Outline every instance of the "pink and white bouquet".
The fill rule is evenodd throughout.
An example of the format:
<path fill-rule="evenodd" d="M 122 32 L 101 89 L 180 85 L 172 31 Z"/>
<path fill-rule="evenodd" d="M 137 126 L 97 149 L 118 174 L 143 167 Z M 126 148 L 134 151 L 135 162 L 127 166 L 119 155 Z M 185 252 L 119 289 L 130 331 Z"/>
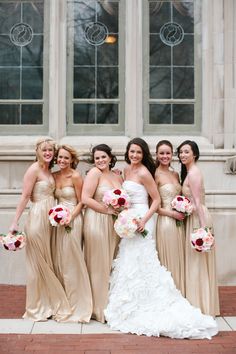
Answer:
<path fill-rule="evenodd" d="M 110 206 L 119 211 L 121 211 L 129 207 L 130 205 L 130 198 L 128 194 L 122 189 L 111 189 L 113 190 L 108 190 L 104 192 L 103 200 L 104 204 L 108 207 Z"/>
<path fill-rule="evenodd" d="M 59 204 L 49 210 L 49 220 L 52 226 L 63 226 L 65 225 L 65 229 L 68 234 L 71 230 L 71 227 L 68 225 L 66 225 L 69 222 L 70 218 L 70 211 L 66 206 L 62 205 Z"/>
<path fill-rule="evenodd" d="M 13 233 L 9 232 L 8 234 L 0 234 L 0 241 L 5 249 L 11 251 L 16 251 L 21 249 L 25 246 L 26 242 L 26 236 L 24 232 L 22 232 L 18 231 Z"/>
<path fill-rule="evenodd" d="M 147 229 L 142 232 L 137 232 L 138 224 L 138 222 L 141 218 L 134 210 L 130 209 L 124 209 L 118 216 L 114 224 L 114 227 L 116 232 L 120 238 L 132 238 L 138 235 L 142 235 L 144 238 L 148 233 Z"/>
<path fill-rule="evenodd" d="M 210 228 L 209 227 L 205 227 L 203 228 L 195 229 L 193 233 L 191 233 L 190 238 L 190 240 L 192 248 L 199 252 L 209 252 L 214 246 L 215 241 L 214 236 L 211 232 Z"/>
<path fill-rule="evenodd" d="M 193 206 L 191 202 L 187 197 L 179 195 L 178 195 L 172 200 L 171 204 L 172 208 L 173 209 L 184 214 L 185 216 L 189 216 L 192 212 L 193 210 Z M 183 222 L 179 220 L 176 220 L 177 227 L 178 226 L 180 226 Z"/>

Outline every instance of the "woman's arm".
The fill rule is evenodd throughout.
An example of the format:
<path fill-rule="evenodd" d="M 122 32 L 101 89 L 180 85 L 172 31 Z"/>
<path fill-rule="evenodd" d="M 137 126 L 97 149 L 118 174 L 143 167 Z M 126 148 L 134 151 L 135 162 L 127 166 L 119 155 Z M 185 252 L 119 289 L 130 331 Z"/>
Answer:
<path fill-rule="evenodd" d="M 29 200 L 34 186 L 36 182 L 38 173 L 38 168 L 37 163 L 35 163 L 29 167 L 24 176 L 23 181 L 23 185 L 22 192 L 19 203 L 18 204 L 13 221 L 9 229 L 10 233 L 18 230 L 18 222 L 23 212 L 24 211 Z"/>
<path fill-rule="evenodd" d="M 81 210 L 82 210 L 83 204 L 81 200 L 81 196 L 83 184 L 83 180 L 80 174 L 76 171 L 74 171 L 72 175 L 72 181 L 77 199 L 78 202 L 71 215 L 71 220 L 69 221 L 73 221 L 76 216 L 80 214 Z"/>
<path fill-rule="evenodd" d="M 159 206 L 161 201 L 159 193 L 157 189 L 156 184 L 154 180 L 149 171 L 144 171 L 146 172 L 141 175 L 141 181 L 144 186 L 146 189 L 151 199 L 151 203 L 149 209 L 142 219 L 140 220 L 139 225 L 137 231 L 141 232 L 144 231 L 146 223 L 157 210 Z"/>
<path fill-rule="evenodd" d="M 200 227 L 204 227 L 206 226 L 206 222 L 204 213 L 201 201 L 202 181 L 202 176 L 200 171 L 196 168 L 195 169 L 191 171 L 188 175 L 188 179 L 189 187 L 190 188 L 194 206 L 199 219 Z"/>
<path fill-rule="evenodd" d="M 111 208 L 107 208 L 104 204 L 100 203 L 94 199 L 94 195 L 98 186 L 100 177 L 101 177 L 101 171 L 95 167 L 88 172 L 88 173 L 85 178 L 82 190 L 82 203 L 86 205 L 90 208 L 97 212 L 105 214 L 113 214 L 116 212 Z"/>

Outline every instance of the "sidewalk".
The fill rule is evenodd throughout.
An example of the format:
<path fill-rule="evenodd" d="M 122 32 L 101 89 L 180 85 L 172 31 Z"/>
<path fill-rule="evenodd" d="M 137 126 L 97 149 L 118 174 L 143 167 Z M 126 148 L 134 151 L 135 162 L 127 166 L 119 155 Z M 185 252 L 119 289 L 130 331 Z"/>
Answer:
<path fill-rule="evenodd" d="M 163 337 L 159 338 L 124 334 L 111 330 L 107 325 L 92 321 L 88 324 L 58 323 L 54 321 L 41 322 L 33 323 L 35 322 L 20 319 L 24 311 L 25 293 L 25 286 L 16 286 L 0 285 L 0 354 L 7 353 L 14 353 L 18 354 L 25 353 L 54 353 L 59 354 L 63 353 L 94 354 L 168 354 L 176 353 L 183 354 L 236 354 L 236 287 L 220 287 L 220 294 L 221 316 L 217 320 L 219 327 L 220 333 L 211 340 L 177 340 Z"/>

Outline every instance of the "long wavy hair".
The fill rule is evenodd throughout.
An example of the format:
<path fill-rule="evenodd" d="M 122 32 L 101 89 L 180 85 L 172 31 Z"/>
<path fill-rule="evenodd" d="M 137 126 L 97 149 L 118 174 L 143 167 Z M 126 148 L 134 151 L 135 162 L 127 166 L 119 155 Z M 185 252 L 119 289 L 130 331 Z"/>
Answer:
<path fill-rule="evenodd" d="M 195 158 L 195 162 L 199 159 L 200 155 L 199 148 L 196 142 L 194 141 L 188 140 L 186 140 L 180 144 L 177 148 L 177 155 L 181 164 L 181 169 L 180 176 L 181 180 L 181 184 L 182 186 L 187 175 L 187 169 L 185 165 L 183 164 L 182 163 L 180 159 L 180 152 L 181 148 L 185 145 L 189 145 L 190 146 L 192 151 Z"/>
<path fill-rule="evenodd" d="M 162 140 L 158 142 L 156 146 L 156 153 L 158 153 L 159 146 L 160 148 L 163 145 L 169 146 L 171 150 L 171 151 L 173 155 L 173 146 L 171 142 L 167 140 Z M 156 166 L 157 168 L 160 164 L 160 163 L 157 157 L 156 158 Z"/>
<path fill-rule="evenodd" d="M 127 163 L 130 164 L 131 162 L 128 156 L 129 151 L 132 144 L 138 145 L 142 150 L 143 156 L 142 163 L 149 171 L 154 178 L 156 167 L 156 166 L 151 154 L 150 151 L 148 144 L 141 138 L 137 137 L 135 138 L 134 138 L 127 144 L 126 151 L 124 156 Z"/>
<path fill-rule="evenodd" d="M 69 145 L 65 144 L 58 146 L 55 154 L 55 158 L 57 161 L 59 150 L 62 149 L 63 149 L 70 153 L 72 159 L 71 168 L 75 170 L 79 162 L 79 157 L 76 149 Z"/>
<path fill-rule="evenodd" d="M 112 169 L 115 165 L 117 161 L 117 160 L 116 156 L 112 153 L 112 148 L 105 144 L 99 144 L 95 146 L 94 146 L 91 151 L 90 157 L 88 161 L 88 162 L 93 164 L 95 163 L 94 156 L 95 152 L 98 151 L 102 151 L 106 153 L 111 159 L 109 166 L 109 169 Z"/>

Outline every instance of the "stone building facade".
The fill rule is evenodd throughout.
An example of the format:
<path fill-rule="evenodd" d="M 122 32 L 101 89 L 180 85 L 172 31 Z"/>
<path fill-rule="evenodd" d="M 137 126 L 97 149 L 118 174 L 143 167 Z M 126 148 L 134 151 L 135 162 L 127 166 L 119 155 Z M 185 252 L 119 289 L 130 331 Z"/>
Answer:
<path fill-rule="evenodd" d="M 101 1 L 55 0 L 15 1 L 0 0 L 0 218 L 1 232 L 6 232 L 14 213 L 20 195 L 24 171 L 34 159 L 34 146 L 37 139 L 42 136 L 54 138 L 59 143 L 69 143 L 77 148 L 82 158 L 78 168 L 84 174 L 89 167 L 85 162 L 91 146 L 101 142 L 109 144 L 118 158 L 118 168 L 124 165 L 124 150 L 129 139 L 136 136 L 143 137 L 149 144 L 154 157 L 155 146 L 160 139 L 169 139 L 175 147 L 185 139 L 192 139 L 198 143 L 201 154 L 199 164 L 204 174 L 206 191 L 206 203 L 213 216 L 217 249 L 218 280 L 220 285 L 236 285 L 236 275 L 236 133 L 236 4 L 234 0 L 197 0 L 175 1 L 121 0 Z M 0 273 L 0 283 L 25 284 L 25 258 L 24 251 L 10 254 L 0 249 L 1 262 Z M 173 166 L 178 170 L 179 166 L 176 158 Z M 20 221 L 22 227 L 27 210 Z"/>

